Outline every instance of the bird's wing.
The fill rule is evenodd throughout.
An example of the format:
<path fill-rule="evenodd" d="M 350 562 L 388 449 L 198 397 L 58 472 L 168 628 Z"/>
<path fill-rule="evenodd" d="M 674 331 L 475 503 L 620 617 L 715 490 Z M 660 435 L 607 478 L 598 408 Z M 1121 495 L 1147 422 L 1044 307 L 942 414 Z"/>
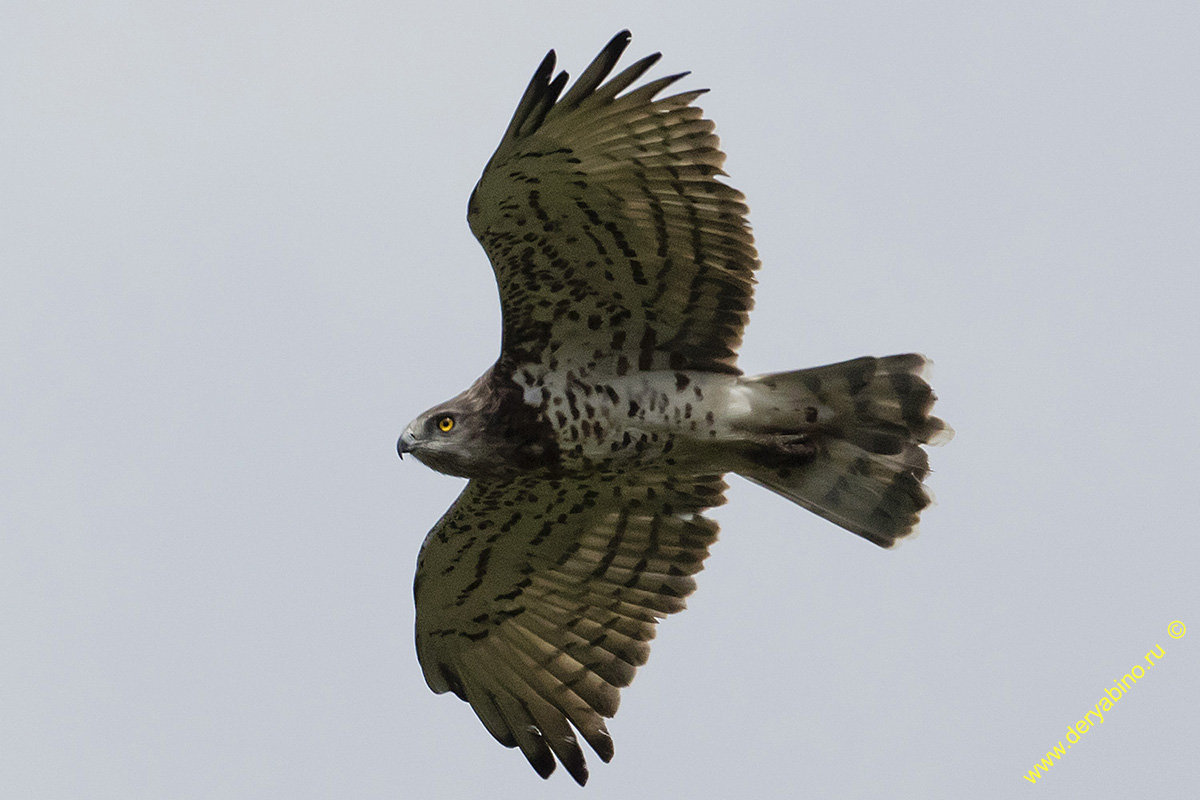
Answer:
<path fill-rule="evenodd" d="M 567 73 L 552 78 L 556 58 L 551 50 L 533 77 L 502 140 L 470 198 L 467 220 L 492 262 L 499 287 L 503 314 L 502 358 L 511 365 L 542 364 L 548 369 L 602 367 L 621 375 L 630 370 L 685 369 L 737 372 L 736 353 L 751 305 L 757 259 L 742 193 L 717 180 L 724 160 L 712 123 L 692 103 L 704 89 L 655 99 L 661 91 L 687 73 L 663 77 L 626 92 L 659 58 L 658 53 L 641 59 L 605 82 L 630 40 L 627 30 L 614 37 L 563 97 Z"/>
<path fill-rule="evenodd" d="M 470 704 L 489 732 L 506 747 L 519 747 L 539 774 L 546 778 L 555 768 L 555 755 L 580 785 L 587 780 L 587 767 L 572 725 L 605 762 L 612 757 L 613 747 L 603 719 L 616 713 L 620 688 L 630 684 L 637 667 L 646 662 L 657 619 L 681 610 L 717 532 L 717 524 L 700 513 L 723 502 L 725 484 L 721 476 L 685 477 L 599 473 L 582 480 L 540 480 L 524 477 L 511 482 L 472 481 L 426 539 L 419 559 L 415 584 L 417 653 L 427 682 L 436 693 L 451 691 Z"/>

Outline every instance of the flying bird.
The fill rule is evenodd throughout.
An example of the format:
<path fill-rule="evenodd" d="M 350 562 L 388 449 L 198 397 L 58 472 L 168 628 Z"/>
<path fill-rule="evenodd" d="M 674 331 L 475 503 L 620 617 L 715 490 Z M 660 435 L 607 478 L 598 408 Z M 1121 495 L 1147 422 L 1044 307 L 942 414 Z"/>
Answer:
<path fill-rule="evenodd" d="M 485 727 L 503 746 L 518 747 L 543 778 L 560 762 L 581 786 L 589 775 L 577 734 L 607 763 L 615 751 L 604 721 L 616 713 L 620 691 L 646 661 L 658 619 L 683 609 L 718 529 L 704 512 L 724 502 L 725 474 L 737 473 L 883 548 L 912 533 L 930 498 L 923 484 L 929 463 L 922 445 L 944 442 L 953 432 L 930 412 L 935 398 L 922 373 L 928 360 L 917 354 L 859 358 L 827 366 L 746 377 L 735 363 L 759 265 L 742 194 L 720 180 L 724 158 L 712 123 L 694 103 L 704 90 L 659 96 L 687 72 L 634 85 L 661 56 L 649 55 L 610 77 L 631 36 L 626 30 L 614 37 L 569 89 L 552 50 L 540 64 L 468 202 L 468 221 L 496 273 L 503 318 L 500 356 L 469 389 L 423 413 L 404 429 L 397 447 L 437 471 L 470 479 L 463 492 L 428 535 L 420 551 L 414 585 L 417 653 L 426 681 L 435 693 L 452 692 L 469 703 Z"/>

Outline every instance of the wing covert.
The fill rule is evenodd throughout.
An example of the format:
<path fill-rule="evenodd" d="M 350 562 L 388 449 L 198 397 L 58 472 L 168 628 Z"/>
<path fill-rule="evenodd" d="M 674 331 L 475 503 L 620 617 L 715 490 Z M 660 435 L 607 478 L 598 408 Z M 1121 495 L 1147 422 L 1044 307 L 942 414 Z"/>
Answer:
<path fill-rule="evenodd" d="M 562 71 L 554 78 L 554 52 L 548 55 L 534 75 L 501 142 L 472 194 L 468 214 L 469 224 L 491 260 L 500 292 L 504 320 L 502 361 L 588 368 L 603 365 L 621 374 L 632 369 L 695 369 L 737 373 L 736 352 L 752 304 L 753 272 L 759 265 L 741 193 L 718 180 L 725 157 L 711 123 L 693 103 L 703 89 L 655 99 L 660 92 L 687 73 L 663 77 L 626 92 L 659 58 L 658 54 L 643 58 L 605 82 L 631 38 L 624 31 L 612 40 L 560 100 L 568 76 Z"/>
<path fill-rule="evenodd" d="M 427 537 L 419 559 L 415 585 L 417 653 L 428 684 L 437 693 L 452 691 L 470 704 L 489 732 L 506 747 L 519 747 L 539 774 L 546 778 L 555 768 L 555 756 L 581 785 L 588 771 L 572 725 L 604 761 L 612 759 L 613 747 L 603 719 L 616 713 L 620 689 L 630 683 L 637 668 L 646 662 L 658 619 L 682 609 L 717 533 L 717 525 L 700 513 L 723 502 L 724 482 L 720 476 L 674 477 L 659 474 L 634 476 L 605 473 L 581 481 L 522 478 L 508 483 L 473 481 Z"/>

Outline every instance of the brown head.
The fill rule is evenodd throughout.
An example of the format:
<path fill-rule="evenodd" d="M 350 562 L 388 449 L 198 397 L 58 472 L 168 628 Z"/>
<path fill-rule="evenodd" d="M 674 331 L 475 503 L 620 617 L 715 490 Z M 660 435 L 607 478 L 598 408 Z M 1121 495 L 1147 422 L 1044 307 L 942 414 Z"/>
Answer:
<path fill-rule="evenodd" d="M 540 410 L 526 403 L 521 392 L 511 380 L 496 377 L 490 370 L 463 393 L 424 412 L 406 427 L 397 444 L 399 456 L 410 453 L 427 466 L 442 473 L 471 478 L 509 479 L 517 474 L 541 470 L 554 470 L 558 465 L 558 451 L 551 428 L 541 417 Z"/>

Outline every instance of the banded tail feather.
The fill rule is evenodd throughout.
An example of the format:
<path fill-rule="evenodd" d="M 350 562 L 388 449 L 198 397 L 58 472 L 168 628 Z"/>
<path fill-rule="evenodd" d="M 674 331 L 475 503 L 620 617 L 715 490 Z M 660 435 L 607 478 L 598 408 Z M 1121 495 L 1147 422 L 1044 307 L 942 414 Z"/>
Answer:
<path fill-rule="evenodd" d="M 753 444 L 746 452 L 738 473 L 884 548 L 915 531 L 920 512 L 933 501 L 923 481 L 929 471 L 928 458 L 921 445 L 938 445 L 951 440 L 954 430 L 931 412 L 936 398 L 924 376 L 929 361 L 917 353 L 878 358 L 866 357 L 810 369 L 762 375 L 743 380 L 750 406 L 748 427 L 754 432 Z"/>

